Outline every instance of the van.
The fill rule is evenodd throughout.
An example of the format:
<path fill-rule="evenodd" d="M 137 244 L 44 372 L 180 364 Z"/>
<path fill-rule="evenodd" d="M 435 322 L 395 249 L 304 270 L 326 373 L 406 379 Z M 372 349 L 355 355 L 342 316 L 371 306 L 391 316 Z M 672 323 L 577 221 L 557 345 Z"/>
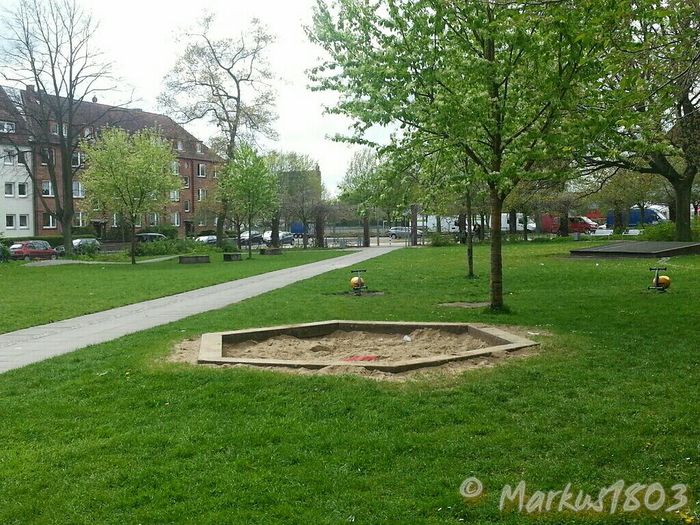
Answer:
<path fill-rule="evenodd" d="M 641 216 L 639 207 L 630 208 L 625 214 L 623 218 L 624 226 L 629 227 L 657 224 L 667 220 L 660 212 L 658 209 L 652 208 L 645 208 L 643 225 L 641 224 L 640 217 Z M 615 224 L 614 210 L 609 210 L 607 217 L 607 228 L 614 228 Z"/>
<path fill-rule="evenodd" d="M 506 213 L 501 213 L 501 231 L 505 233 L 510 232 L 510 214 Z M 516 227 L 516 232 L 524 232 L 524 215 L 521 213 L 516 213 L 517 222 Z M 528 232 L 534 232 L 536 229 L 536 225 L 534 221 L 529 217 L 527 219 L 527 228 Z"/>

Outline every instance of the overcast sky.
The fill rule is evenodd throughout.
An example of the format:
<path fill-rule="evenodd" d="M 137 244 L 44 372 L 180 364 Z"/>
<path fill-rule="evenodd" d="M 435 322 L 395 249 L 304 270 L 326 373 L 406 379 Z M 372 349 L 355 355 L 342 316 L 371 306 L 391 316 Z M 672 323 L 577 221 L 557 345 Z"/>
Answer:
<path fill-rule="evenodd" d="M 324 182 L 332 194 L 344 175 L 350 157 L 355 147 L 331 141 L 328 137 L 347 131 L 349 121 L 336 116 L 323 115 L 323 105 L 335 100 L 331 93 L 313 93 L 307 88 L 309 81 L 304 71 L 316 64 L 320 51 L 307 40 L 303 27 L 311 22 L 313 0 L 198 0 L 191 2 L 164 0 L 120 0 L 115 2 L 100 0 L 81 0 L 99 23 L 97 37 L 99 46 L 114 63 L 115 72 L 134 90 L 135 106 L 148 111 L 157 111 L 156 99 L 162 88 L 162 79 L 174 63 L 183 45 L 177 42 L 178 34 L 195 23 L 206 10 L 214 13 L 218 20 L 217 37 L 238 35 L 252 17 L 259 18 L 278 39 L 269 50 L 270 67 L 280 79 L 277 83 L 277 111 L 279 118 L 275 125 L 280 139 L 267 145 L 271 148 L 308 154 L 319 162 Z M 187 126 L 188 130 L 206 142 L 215 131 L 203 124 Z M 107 104 L 121 102 L 104 93 L 99 100 Z"/>

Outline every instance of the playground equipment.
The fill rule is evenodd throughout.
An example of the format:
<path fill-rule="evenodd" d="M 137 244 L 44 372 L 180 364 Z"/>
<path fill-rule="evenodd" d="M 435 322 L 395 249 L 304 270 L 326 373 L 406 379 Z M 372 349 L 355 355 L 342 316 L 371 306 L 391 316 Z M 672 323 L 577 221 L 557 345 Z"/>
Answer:
<path fill-rule="evenodd" d="M 670 277 L 665 275 L 660 275 L 659 272 L 667 270 L 667 267 L 654 267 L 649 270 L 655 272 L 654 277 L 652 281 L 652 285 L 647 288 L 656 290 L 660 292 L 666 292 L 669 287 L 670 287 L 671 281 Z"/>
<path fill-rule="evenodd" d="M 365 282 L 361 275 L 367 271 L 363 269 L 353 269 L 350 274 L 355 274 L 350 281 L 350 286 L 353 291 L 356 295 L 361 295 L 363 291 L 367 289 Z"/>

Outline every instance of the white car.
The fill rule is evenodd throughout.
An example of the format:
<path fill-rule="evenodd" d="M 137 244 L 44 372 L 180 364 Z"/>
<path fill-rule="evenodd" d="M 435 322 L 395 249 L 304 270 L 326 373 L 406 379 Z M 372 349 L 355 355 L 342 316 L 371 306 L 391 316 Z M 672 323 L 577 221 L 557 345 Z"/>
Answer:
<path fill-rule="evenodd" d="M 201 236 L 198 236 L 194 241 L 199 242 L 207 244 L 216 244 L 217 240 L 217 236 L 215 235 L 205 235 Z"/>

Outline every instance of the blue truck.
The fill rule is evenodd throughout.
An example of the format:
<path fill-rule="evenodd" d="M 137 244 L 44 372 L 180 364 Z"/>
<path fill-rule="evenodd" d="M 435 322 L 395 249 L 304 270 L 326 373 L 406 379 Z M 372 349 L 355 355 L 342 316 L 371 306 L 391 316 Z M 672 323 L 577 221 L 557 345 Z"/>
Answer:
<path fill-rule="evenodd" d="M 660 212 L 655 209 L 649 208 L 644 208 L 644 225 L 648 225 L 655 224 L 666 221 L 666 219 Z M 635 227 L 640 226 L 640 219 L 641 215 L 638 206 L 633 208 L 629 209 L 623 218 L 626 227 Z M 609 210 L 607 217 L 607 228 L 613 228 L 615 220 L 614 215 L 614 210 Z"/>

